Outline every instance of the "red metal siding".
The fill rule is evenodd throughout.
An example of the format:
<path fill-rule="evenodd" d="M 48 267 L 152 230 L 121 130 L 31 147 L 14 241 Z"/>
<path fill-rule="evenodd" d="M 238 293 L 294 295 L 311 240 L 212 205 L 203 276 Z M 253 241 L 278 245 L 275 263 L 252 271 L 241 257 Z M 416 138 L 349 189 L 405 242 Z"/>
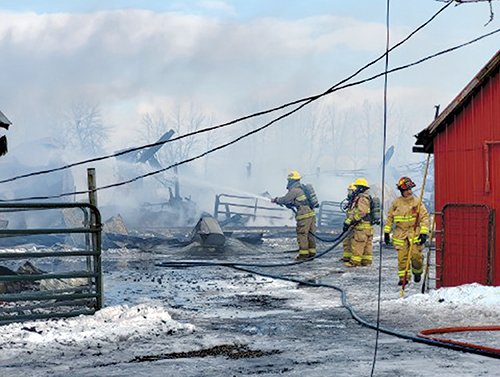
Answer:
<path fill-rule="evenodd" d="M 485 204 L 495 211 L 495 234 L 500 234 L 500 221 L 496 217 L 500 212 L 500 79 L 497 71 L 485 84 L 464 106 L 453 118 L 449 120 L 450 124 L 434 138 L 435 190 L 435 207 L 437 212 L 441 212 L 446 204 L 453 203 Z M 498 245 L 494 245 L 493 280 L 493 285 L 500 285 L 500 250 Z M 437 232 L 437 246 L 441 245 L 442 240 L 442 220 L 439 215 L 436 222 Z M 443 272 L 441 266 L 443 262 L 442 257 L 438 251 L 436 257 L 437 274 L 439 278 Z M 467 245 L 467 231 L 456 233 L 457 241 Z M 474 246 L 470 245 L 456 252 L 474 254 Z M 486 177 L 489 170 L 490 192 L 486 192 Z M 493 144 L 485 147 L 486 141 L 498 141 L 499 144 Z M 485 161 L 487 155 L 489 151 L 489 161 Z M 441 287 L 439 279 L 437 283 Z"/>

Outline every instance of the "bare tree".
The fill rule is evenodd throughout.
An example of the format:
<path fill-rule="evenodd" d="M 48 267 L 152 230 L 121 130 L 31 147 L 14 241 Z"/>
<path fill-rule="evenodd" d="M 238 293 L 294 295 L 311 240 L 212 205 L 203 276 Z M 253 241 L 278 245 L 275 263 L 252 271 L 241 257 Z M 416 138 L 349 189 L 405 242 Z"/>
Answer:
<path fill-rule="evenodd" d="M 205 133 L 205 148 L 207 151 L 215 147 L 215 146 L 217 142 L 217 138 L 215 130 L 213 130 Z M 209 164 L 209 159 L 212 155 L 206 155 L 203 160 L 204 168 L 204 172 L 205 176 L 208 176 Z M 214 123 L 214 117 L 213 115 L 208 118 L 207 117 L 207 122 L 206 126 L 209 127 L 213 125 Z"/>
<path fill-rule="evenodd" d="M 100 107 L 96 104 L 92 104 L 85 102 L 80 102 L 72 107 L 66 115 L 64 125 L 64 138 L 68 147 L 73 148 L 88 155 L 94 156 L 102 153 L 105 142 L 108 140 L 110 128 L 104 125 L 102 120 Z"/>
<path fill-rule="evenodd" d="M 319 146 L 318 152 L 320 156 L 329 156 L 333 162 L 332 166 L 329 166 L 327 170 L 342 170 L 347 168 L 343 164 L 347 160 L 356 160 L 357 156 L 356 145 L 354 137 L 355 129 L 352 118 L 353 114 L 352 109 L 338 111 L 334 105 L 326 105 L 321 114 L 321 121 L 318 133 L 321 139 Z"/>
<path fill-rule="evenodd" d="M 202 127 L 206 120 L 206 116 L 195 109 L 193 104 L 189 103 L 187 110 L 181 105 L 177 105 L 170 119 L 171 128 L 175 131 L 177 135 L 181 135 L 193 132 L 198 130 Z M 174 143 L 174 145 L 167 150 L 172 161 L 178 160 L 180 161 L 186 159 L 196 143 L 196 137 L 190 136 Z"/>
<path fill-rule="evenodd" d="M 191 103 L 187 110 L 179 104 L 170 115 L 161 110 L 143 115 L 142 121 L 141 138 L 145 143 L 151 143 L 156 141 L 166 132 L 171 129 L 175 132 L 173 137 L 184 135 L 199 130 L 206 123 L 207 119 L 205 115 L 195 110 Z M 189 157 L 191 150 L 196 146 L 196 139 L 193 135 L 176 141 L 171 142 L 159 149 L 156 155 L 157 159 L 162 165 L 166 165 L 181 161 Z"/>

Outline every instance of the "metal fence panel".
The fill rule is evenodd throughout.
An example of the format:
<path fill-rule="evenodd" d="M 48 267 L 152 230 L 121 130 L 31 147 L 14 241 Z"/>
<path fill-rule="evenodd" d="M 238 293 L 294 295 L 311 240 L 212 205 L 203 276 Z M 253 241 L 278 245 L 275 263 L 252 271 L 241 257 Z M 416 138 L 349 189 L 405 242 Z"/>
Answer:
<path fill-rule="evenodd" d="M 17 219 L 22 215 L 30 213 L 34 219 L 43 218 L 47 212 L 58 213 L 61 217 L 60 221 L 52 221 L 49 227 L 18 226 L 14 228 L 6 227 L 0 228 L 0 247 L 4 247 L 0 255 L 0 324 L 49 318 L 76 316 L 83 314 L 92 314 L 103 307 L 101 255 L 101 220 L 99 212 L 96 207 L 87 203 L 22 203 L 0 203 L 0 217 Z M 48 236 L 54 242 L 60 240 L 76 240 L 75 235 L 79 235 L 79 242 L 69 247 L 52 247 L 46 248 L 33 246 L 27 249 L 11 249 L 15 245 L 20 245 L 32 242 L 37 245 L 36 240 Z M 80 221 L 64 222 L 64 214 L 72 210 L 80 212 Z"/>
<path fill-rule="evenodd" d="M 490 285 L 493 279 L 494 221 L 494 211 L 486 205 L 460 204 L 447 204 L 443 210 L 443 240 L 441 260 L 441 286 L 446 287 L 462 285 L 476 282 L 485 285 Z"/>

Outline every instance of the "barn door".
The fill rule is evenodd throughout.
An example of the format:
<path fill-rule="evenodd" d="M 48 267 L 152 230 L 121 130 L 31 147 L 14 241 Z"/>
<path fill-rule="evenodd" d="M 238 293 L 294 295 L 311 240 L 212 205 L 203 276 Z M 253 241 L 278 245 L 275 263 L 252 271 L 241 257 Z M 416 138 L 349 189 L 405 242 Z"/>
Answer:
<path fill-rule="evenodd" d="M 493 280 L 494 226 L 494 211 L 486 205 L 460 204 L 446 204 L 443 210 L 443 235 L 441 277 L 441 286 L 448 287 L 477 282 L 484 285 L 491 285 Z"/>

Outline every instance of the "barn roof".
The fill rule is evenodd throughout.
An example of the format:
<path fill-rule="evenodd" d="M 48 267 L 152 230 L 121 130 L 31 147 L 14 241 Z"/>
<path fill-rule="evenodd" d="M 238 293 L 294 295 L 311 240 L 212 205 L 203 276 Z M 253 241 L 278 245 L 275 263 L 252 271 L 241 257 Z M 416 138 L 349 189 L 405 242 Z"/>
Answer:
<path fill-rule="evenodd" d="M 492 76 L 500 69 L 500 49 L 493 57 L 479 72 L 445 109 L 429 126 L 416 135 L 417 140 L 415 143 L 416 147 L 412 147 L 414 152 L 418 152 L 433 153 L 433 142 L 436 135 L 444 130 L 447 126 L 451 124 L 454 116 L 455 115 L 463 110 L 464 106 L 468 103 L 472 96 L 476 94 L 489 79 Z"/>

